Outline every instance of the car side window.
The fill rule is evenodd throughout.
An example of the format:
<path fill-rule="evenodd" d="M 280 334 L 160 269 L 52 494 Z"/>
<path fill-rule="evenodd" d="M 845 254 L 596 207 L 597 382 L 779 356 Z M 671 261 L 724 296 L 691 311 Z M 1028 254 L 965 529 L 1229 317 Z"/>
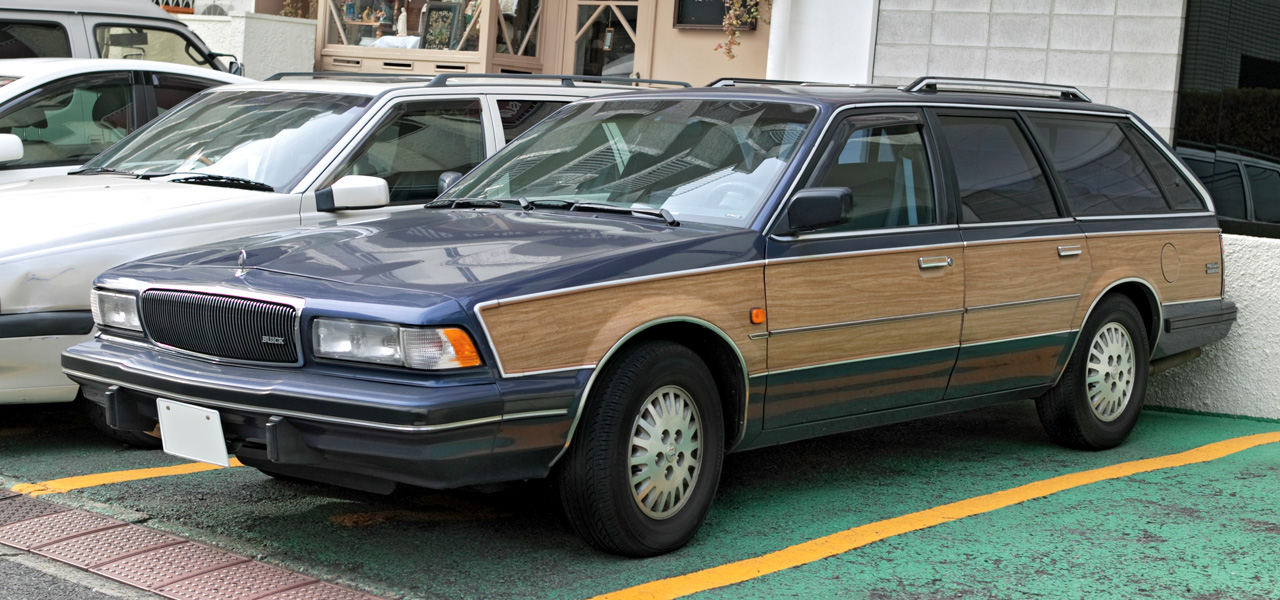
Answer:
<path fill-rule="evenodd" d="M 1280 223 L 1280 171 L 1273 169 L 1250 165 L 1246 165 L 1245 169 L 1249 180 L 1255 221 L 1270 223 Z"/>
<path fill-rule="evenodd" d="M 567 104 L 566 101 L 528 100 L 499 99 L 496 101 L 503 130 L 504 140 L 508 143 L 530 128 Z"/>
<path fill-rule="evenodd" d="M 1163 188 L 1167 199 L 1176 211 L 1202 211 L 1206 209 L 1204 203 L 1196 194 L 1189 183 L 1174 166 L 1166 155 L 1158 150 L 1152 141 L 1132 124 L 1126 122 L 1121 125 L 1135 145 L 1156 178 Z"/>
<path fill-rule="evenodd" d="M 485 158 L 484 132 L 479 99 L 406 102 L 393 109 L 337 176 L 364 175 L 387 179 L 392 203 L 418 203 L 428 201 L 437 197 L 439 176 L 445 171 L 468 172 Z"/>
<path fill-rule="evenodd" d="M 1207 186 L 1214 201 L 1218 214 L 1223 217 L 1244 220 L 1248 219 L 1243 179 L 1240 172 L 1239 164 L 1232 161 L 1217 160 L 1214 164 L 1214 169 L 1208 180 L 1202 180 Z"/>
<path fill-rule="evenodd" d="M 825 232 L 854 231 L 933 224 L 936 220 L 934 197 L 927 154 L 922 137 L 923 124 L 917 114 L 890 115 L 854 115 L 841 122 L 832 144 L 808 187 L 844 187 L 851 191 L 853 207 L 845 223 L 821 230 Z"/>
<path fill-rule="evenodd" d="M 36 22 L 10 22 L 0 21 L 0 59 L 48 57 L 72 57 L 69 37 L 64 27 L 58 23 Z"/>
<path fill-rule="evenodd" d="M 136 129 L 135 100 L 131 72 L 107 72 L 67 78 L 49 84 L 0 111 L 0 133 L 16 134 L 23 142 L 24 156 L 21 160 L 5 163 L 5 168 L 80 164 L 98 154 Z"/>
<path fill-rule="evenodd" d="M 1171 211 L 1153 177 L 1117 123 L 1064 117 L 1036 115 L 1027 117 L 1049 159 L 1062 181 L 1064 194 L 1073 214 L 1079 216 L 1167 213 Z"/>
<path fill-rule="evenodd" d="M 226 85 L 222 82 L 160 73 L 151 74 L 152 87 L 157 111 L 157 116 L 163 114 L 192 96 L 208 88 Z"/>
<path fill-rule="evenodd" d="M 945 140 L 945 150 L 950 154 L 959 190 L 963 223 L 1017 221 L 1055 218 L 1059 215 L 1044 174 L 1035 158 L 1029 143 L 1015 120 L 1011 117 L 983 116 L 940 116 L 939 120 Z"/>
<path fill-rule="evenodd" d="M 174 31 L 137 26 L 109 25 L 100 25 L 95 28 L 95 36 L 100 58 L 151 60 L 214 69 L 212 62 L 187 38 Z"/>

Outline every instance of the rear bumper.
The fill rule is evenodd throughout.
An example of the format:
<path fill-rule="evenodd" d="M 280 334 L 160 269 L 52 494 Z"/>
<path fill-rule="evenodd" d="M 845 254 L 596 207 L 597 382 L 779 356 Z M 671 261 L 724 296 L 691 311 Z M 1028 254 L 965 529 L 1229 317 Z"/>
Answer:
<path fill-rule="evenodd" d="M 1236 320 L 1237 311 L 1235 303 L 1226 299 L 1216 299 L 1203 301 L 1164 305 L 1159 341 L 1151 359 L 1158 359 L 1212 343 L 1225 337 Z"/>
<path fill-rule="evenodd" d="M 229 451 L 251 464 L 288 475 L 375 490 L 366 480 L 390 481 L 435 488 L 443 488 L 545 476 L 569 429 L 573 377 L 564 378 L 549 388 L 557 391 L 536 406 L 521 402 L 522 412 L 510 413 L 498 384 L 478 378 L 445 384 L 435 381 L 380 381 L 314 373 L 295 368 L 262 368 L 205 362 L 138 345 L 112 343 L 99 339 L 68 349 L 62 356 L 63 372 L 83 387 L 87 398 L 105 406 L 109 425 L 124 430 L 149 430 L 156 421 L 156 399 L 160 397 L 219 410 Z"/>

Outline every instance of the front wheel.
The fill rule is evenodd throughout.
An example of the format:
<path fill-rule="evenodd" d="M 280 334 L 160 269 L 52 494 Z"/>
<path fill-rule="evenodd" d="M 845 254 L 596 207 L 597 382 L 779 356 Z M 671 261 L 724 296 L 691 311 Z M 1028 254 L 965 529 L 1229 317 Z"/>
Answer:
<path fill-rule="evenodd" d="M 1096 450 L 1116 447 L 1126 439 L 1136 424 L 1143 403 L 1149 366 L 1148 340 L 1142 318 L 1136 307 L 1126 298 L 1114 296 L 1101 301 L 1085 325 L 1064 373 L 1058 384 L 1035 401 L 1043 428 L 1056 443 L 1071 447 Z"/>
<path fill-rule="evenodd" d="M 687 347 L 671 342 L 645 342 L 621 351 L 604 371 L 597 391 L 591 395 L 573 442 L 557 471 L 561 499 L 570 524 L 588 543 L 603 551 L 634 557 L 654 556 L 680 548 L 693 537 L 708 513 L 718 485 L 724 450 L 722 409 L 715 383 L 704 362 Z"/>

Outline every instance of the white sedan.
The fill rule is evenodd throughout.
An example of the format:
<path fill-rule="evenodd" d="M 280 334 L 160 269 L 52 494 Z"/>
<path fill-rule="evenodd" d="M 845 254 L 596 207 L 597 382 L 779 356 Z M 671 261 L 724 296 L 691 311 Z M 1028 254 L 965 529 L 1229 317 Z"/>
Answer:
<path fill-rule="evenodd" d="M 64 174 L 73 170 L 144 124 L 202 90 L 231 83 L 250 82 L 246 78 L 207 69 L 156 61 L 105 59 L 26 58 L 0 60 L 0 183 Z"/>

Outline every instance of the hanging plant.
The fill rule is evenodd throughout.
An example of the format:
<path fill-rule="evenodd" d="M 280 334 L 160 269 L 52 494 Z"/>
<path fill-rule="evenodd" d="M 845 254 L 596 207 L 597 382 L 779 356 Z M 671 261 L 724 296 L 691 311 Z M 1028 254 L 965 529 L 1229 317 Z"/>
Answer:
<path fill-rule="evenodd" d="M 716 46 L 715 50 L 721 52 L 731 61 L 735 56 L 734 48 L 742 44 L 739 40 L 742 30 L 757 22 L 769 23 L 768 19 L 762 14 L 762 6 L 766 12 L 771 8 L 772 0 L 724 0 L 726 11 L 722 26 L 727 37 L 726 41 Z"/>

